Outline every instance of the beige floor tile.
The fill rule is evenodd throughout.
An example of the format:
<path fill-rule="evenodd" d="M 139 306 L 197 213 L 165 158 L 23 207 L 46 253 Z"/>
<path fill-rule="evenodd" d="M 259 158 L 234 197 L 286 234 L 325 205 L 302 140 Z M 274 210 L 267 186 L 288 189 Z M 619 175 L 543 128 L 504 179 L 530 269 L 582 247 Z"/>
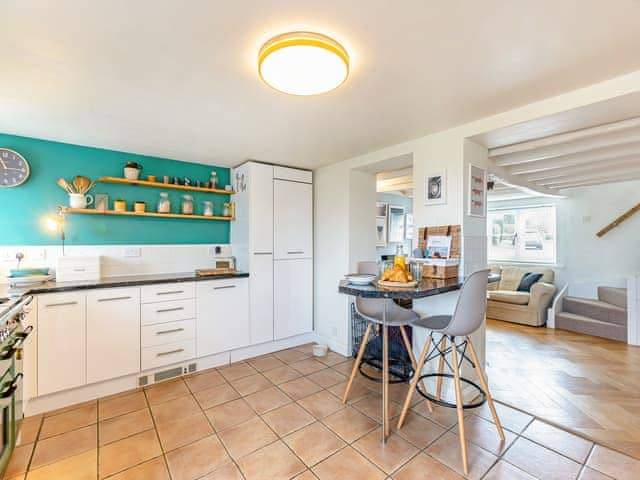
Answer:
<path fill-rule="evenodd" d="M 176 420 L 197 414 L 201 411 L 200 407 L 192 395 L 189 394 L 172 400 L 151 406 L 151 411 L 153 415 L 155 423 L 158 425 L 164 423 L 176 421 Z"/>
<path fill-rule="evenodd" d="M 97 449 L 93 449 L 88 451 L 36 469 L 30 470 L 27 476 L 27 480 L 56 480 L 60 479 L 87 480 L 95 480 L 97 477 Z"/>
<path fill-rule="evenodd" d="M 301 377 L 301 374 L 297 371 L 286 365 L 267 371 L 263 373 L 270 381 L 277 385 L 287 382 L 297 378 Z"/>
<path fill-rule="evenodd" d="M 143 431 L 154 428 L 152 417 L 148 407 L 144 409 L 108 419 L 99 423 L 99 445 L 101 446 Z"/>
<path fill-rule="evenodd" d="M 277 440 L 277 437 L 262 419 L 257 417 L 248 421 L 220 432 L 219 436 L 232 457 L 238 459 L 267 445 Z"/>
<path fill-rule="evenodd" d="M 237 399 L 206 410 L 205 413 L 217 431 L 220 431 L 245 422 L 257 416 L 255 412 L 244 399 Z"/>
<path fill-rule="evenodd" d="M 42 422 L 42 418 L 38 418 L 40 419 L 37 421 L 22 422 L 20 427 L 16 441 L 16 446 L 24 445 L 32 443 L 36 441 L 40 428 Z"/>
<path fill-rule="evenodd" d="M 108 480 L 170 480 L 164 457 L 160 456 L 128 469 L 120 473 L 110 477 Z"/>
<path fill-rule="evenodd" d="M 391 425 L 394 432 L 417 447 L 421 449 L 426 447 L 442 435 L 446 430 L 439 425 L 413 412 L 409 411 L 401 429 L 397 430 L 398 417 L 393 419 Z"/>
<path fill-rule="evenodd" d="M 382 422 L 382 397 L 370 393 L 369 395 L 358 401 L 353 404 L 353 407 L 378 422 Z M 400 414 L 401 410 L 400 404 L 389 400 L 389 410 L 390 418 L 393 418 Z"/>
<path fill-rule="evenodd" d="M 263 372 L 274 369 L 280 367 L 287 365 L 273 355 L 269 354 L 270 355 L 266 355 L 248 360 L 247 364 L 248 363 L 259 372 Z"/>
<path fill-rule="evenodd" d="M 371 394 L 370 390 L 366 387 L 365 387 L 361 381 L 355 381 L 352 385 L 347 403 L 351 404 L 355 403 L 359 401 L 365 397 Z M 336 384 L 327 390 L 336 396 L 341 400 L 344 398 L 344 394 L 346 390 L 347 381 Z"/>
<path fill-rule="evenodd" d="M 525 430 L 522 435 L 544 446 L 562 454 L 574 460 L 579 463 L 584 463 L 593 446 L 593 442 L 589 441 L 565 431 L 535 419 Z"/>
<path fill-rule="evenodd" d="M 125 395 L 104 399 L 100 399 L 98 404 L 99 418 L 101 420 L 105 420 L 117 416 L 125 414 L 148 407 L 144 392 L 140 391 L 136 391 L 136 392 Z"/>
<path fill-rule="evenodd" d="M 301 377 L 296 379 L 279 385 L 279 388 L 295 401 L 303 398 L 322 390 L 322 387 L 305 377 Z"/>
<path fill-rule="evenodd" d="M 220 372 L 214 369 L 208 369 L 186 377 L 184 379 L 189 389 L 193 392 L 201 391 L 202 390 L 226 383 L 226 381 L 220 373 Z"/>
<path fill-rule="evenodd" d="M 277 441 L 239 460 L 238 463 L 241 470 L 247 480 L 287 480 L 304 471 L 306 467 L 286 446 L 282 441 Z"/>
<path fill-rule="evenodd" d="M 162 451 L 155 430 L 148 430 L 107 445 L 100 448 L 99 455 L 99 471 L 100 479 L 125 470 L 162 454 Z"/>
<path fill-rule="evenodd" d="M 526 439 L 521 437 L 513 445 L 506 453 L 503 458 L 508 462 L 535 477 L 540 477 L 551 480 L 559 479 L 575 478 L 578 474 L 581 468 L 579 464 L 557 453 L 536 444 Z"/>
<path fill-rule="evenodd" d="M 388 474 L 393 472 L 419 452 L 417 448 L 399 436 L 394 434 L 389 436 L 386 443 L 382 443 L 381 438 L 381 429 L 376 429 L 355 442 L 352 446 L 362 454 L 366 458 Z"/>
<path fill-rule="evenodd" d="M 468 415 L 465 419 L 464 425 L 465 429 L 466 439 L 471 442 L 498 456 L 502 454 L 516 439 L 516 435 L 508 430 L 503 428 L 505 439 L 504 441 L 501 440 L 494 424 L 480 417 L 473 415 Z M 458 434 L 458 428 L 452 430 L 452 432 Z"/>
<path fill-rule="evenodd" d="M 269 411 L 291 402 L 293 401 L 289 397 L 276 387 L 272 387 L 265 390 L 246 396 L 245 399 L 258 414 L 263 414 Z"/>
<path fill-rule="evenodd" d="M 273 383 L 261 374 L 255 374 L 243 378 L 231 381 L 231 385 L 242 397 L 257 392 L 273 387 Z"/>
<path fill-rule="evenodd" d="M 311 470 L 307 470 L 302 473 L 296 476 L 293 480 L 317 480 L 317 477 L 315 476 Z"/>
<path fill-rule="evenodd" d="M 332 351 L 329 351 L 326 356 L 320 357 L 313 357 L 318 361 L 328 366 L 334 366 L 344 362 L 350 359 L 350 357 L 345 357 L 339 354 Z"/>
<path fill-rule="evenodd" d="M 220 372 L 227 381 L 232 381 L 244 377 L 258 373 L 252 366 L 245 362 L 238 362 L 225 367 L 218 368 Z"/>
<path fill-rule="evenodd" d="M 326 390 L 324 390 L 302 399 L 297 402 L 300 405 L 317 419 L 321 419 L 345 407 L 340 400 Z"/>
<path fill-rule="evenodd" d="M 11 456 L 10 460 L 4 473 L 4 478 L 11 478 L 26 473 L 34 448 L 34 444 L 32 443 L 13 448 L 14 450 Z"/>
<path fill-rule="evenodd" d="M 346 377 L 332 369 L 328 368 L 325 368 L 307 376 L 307 378 L 311 380 L 324 388 L 328 388 L 346 380 Z"/>
<path fill-rule="evenodd" d="M 93 402 L 82 407 L 52 416 L 48 416 L 44 419 L 40 433 L 40 438 L 43 439 L 93 424 L 97 422 L 97 402 Z"/>
<path fill-rule="evenodd" d="M 202 409 L 208 409 L 235 399 L 239 398 L 239 394 L 229 385 L 225 383 L 196 392 L 194 396 L 200 405 Z"/>
<path fill-rule="evenodd" d="M 236 465 L 232 462 L 228 462 L 222 466 L 216 468 L 216 470 L 200 478 L 199 480 L 244 480 L 240 471 Z"/>
<path fill-rule="evenodd" d="M 163 423 L 157 425 L 157 430 L 163 450 L 167 452 L 183 446 L 210 435 L 215 432 L 214 431 L 206 416 L 201 412 L 171 422 Z"/>
<path fill-rule="evenodd" d="M 145 392 L 149 403 L 149 405 L 154 405 L 168 401 L 189 394 L 190 392 L 185 382 L 181 379 L 177 379 L 175 380 L 170 380 L 158 383 L 145 388 Z"/>
<path fill-rule="evenodd" d="M 484 480 L 536 480 L 536 478 L 508 463 L 500 459 L 491 469 L 485 477 Z"/>
<path fill-rule="evenodd" d="M 443 435 L 425 450 L 426 453 L 444 465 L 462 475 L 463 471 L 462 458 L 460 448 L 459 437 L 449 432 Z M 497 460 L 496 456 L 467 441 L 467 449 L 469 473 L 468 478 L 476 480 L 481 478 Z"/>
<path fill-rule="evenodd" d="M 329 457 L 317 465 L 312 469 L 313 473 L 321 480 L 334 480 L 338 479 L 361 480 L 383 480 L 386 476 L 385 474 L 351 447 L 346 447 L 337 453 Z"/>
<path fill-rule="evenodd" d="M 349 444 L 379 426 L 379 424 L 367 416 L 351 407 L 347 407 L 336 412 L 322 419 L 322 422 Z"/>
<path fill-rule="evenodd" d="M 348 377 L 351 373 L 355 362 L 353 360 L 349 360 L 344 362 L 331 366 L 331 368 L 344 375 Z M 360 376 L 359 374 L 356 375 Z"/>
<path fill-rule="evenodd" d="M 313 466 L 347 445 L 344 441 L 320 422 L 316 422 L 299 430 L 284 438 L 285 442 L 302 461 L 309 467 Z"/>
<path fill-rule="evenodd" d="M 640 478 L 640 460 L 635 459 L 596 444 L 586 464 L 591 468 L 605 474 L 613 477 L 619 480 L 630 480 Z"/>
<path fill-rule="evenodd" d="M 500 403 L 495 403 L 496 410 L 501 423 L 506 428 L 517 433 L 521 433 L 533 420 L 532 416 L 519 411 Z M 468 411 L 485 419 L 494 422 L 488 405 L 486 403 L 477 409 Z"/>
<path fill-rule="evenodd" d="M 613 480 L 613 478 L 597 471 L 585 466 L 579 476 L 577 480 Z"/>
<path fill-rule="evenodd" d="M 462 476 L 425 454 L 419 454 L 413 458 L 393 475 L 393 480 L 465 480 Z"/>
<path fill-rule="evenodd" d="M 30 468 L 37 468 L 44 465 L 58 461 L 64 458 L 76 455 L 97 448 L 97 425 L 92 425 L 40 441 L 36 445 Z"/>
<path fill-rule="evenodd" d="M 427 419 L 435 422 L 447 429 L 457 424 L 457 414 L 456 409 L 441 407 L 433 405 L 433 413 L 429 412 L 426 401 L 422 401 L 411 408 L 412 411 L 419 414 Z"/>
<path fill-rule="evenodd" d="M 303 375 L 309 375 L 324 369 L 326 368 L 326 366 L 312 358 L 308 358 L 303 360 L 289 364 L 289 366 L 299 372 Z"/>
<path fill-rule="evenodd" d="M 43 416 L 44 417 L 54 416 L 63 413 L 74 410 L 97 403 L 97 399 L 95 400 L 91 400 L 84 402 L 69 405 L 50 411 L 44 413 Z M 114 397 L 122 394 L 117 394 L 112 397 Z"/>
<path fill-rule="evenodd" d="M 229 463 L 230 459 L 216 435 L 212 435 L 168 453 L 166 457 L 172 480 L 195 480 Z"/>
<path fill-rule="evenodd" d="M 314 358 L 321 358 L 319 357 L 315 357 L 313 354 L 313 350 L 316 343 L 312 342 L 310 343 L 306 343 L 292 348 L 303 353 L 310 356 L 314 356 Z"/>
<path fill-rule="evenodd" d="M 263 419 L 278 435 L 282 437 L 313 423 L 315 421 L 314 417 L 301 407 L 295 403 L 291 403 L 272 410 L 263 415 Z"/>
<path fill-rule="evenodd" d="M 284 351 L 275 352 L 273 355 L 277 358 L 283 362 L 287 364 L 294 363 L 310 357 L 310 354 L 305 353 L 295 349 L 282 350 Z"/>

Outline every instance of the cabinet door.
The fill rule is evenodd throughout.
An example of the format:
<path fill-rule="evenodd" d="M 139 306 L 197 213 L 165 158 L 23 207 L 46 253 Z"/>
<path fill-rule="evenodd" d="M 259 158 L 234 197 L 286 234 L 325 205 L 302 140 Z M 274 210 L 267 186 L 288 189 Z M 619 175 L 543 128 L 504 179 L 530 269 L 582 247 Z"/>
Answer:
<path fill-rule="evenodd" d="M 111 288 L 92 291 L 87 294 L 87 383 L 92 383 L 140 372 L 140 288 Z"/>
<path fill-rule="evenodd" d="M 25 309 L 26 314 L 22 321 L 23 328 L 27 329 L 31 329 L 31 332 L 24 341 L 22 346 L 23 352 L 23 371 L 24 375 L 23 388 L 23 405 L 25 409 L 27 404 L 30 399 L 37 397 L 37 336 L 38 332 L 37 327 L 37 297 L 35 297 L 29 305 Z"/>
<path fill-rule="evenodd" d="M 38 349 L 38 396 L 80 386 L 86 384 L 86 327 L 85 294 L 74 292 L 70 293 L 51 294 L 39 296 L 38 301 L 38 333 L 37 337 Z"/>
<path fill-rule="evenodd" d="M 209 355 L 245 346 L 250 345 L 248 278 L 198 282 L 197 286 L 196 349 L 198 357 Z"/>
<path fill-rule="evenodd" d="M 312 259 L 298 259 L 294 260 L 282 260 L 274 262 L 274 317 L 275 339 L 280 339 L 312 331 L 313 327 L 312 299 L 313 295 L 313 272 Z"/>
<path fill-rule="evenodd" d="M 252 164 L 250 168 L 250 180 L 249 184 L 250 192 L 250 203 L 249 207 L 250 223 L 250 235 L 249 254 L 257 252 L 264 253 L 273 253 L 273 230 L 274 226 L 273 209 L 273 167 L 269 165 L 257 164 Z"/>
<path fill-rule="evenodd" d="M 312 205 L 312 185 L 303 183 L 279 180 L 274 180 L 274 247 L 275 259 L 312 258 L 312 224 L 313 220 Z"/>
<path fill-rule="evenodd" d="M 250 288 L 250 324 L 251 344 L 255 344 L 272 341 L 274 337 L 273 312 L 273 255 L 261 252 L 257 252 L 252 255 L 251 264 L 251 274 L 249 278 Z"/>

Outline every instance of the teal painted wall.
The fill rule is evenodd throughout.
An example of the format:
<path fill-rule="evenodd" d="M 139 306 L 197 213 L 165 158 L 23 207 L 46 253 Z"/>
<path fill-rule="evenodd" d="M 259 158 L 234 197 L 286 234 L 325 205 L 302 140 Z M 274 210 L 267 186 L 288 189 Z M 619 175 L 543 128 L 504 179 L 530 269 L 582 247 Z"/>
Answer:
<path fill-rule="evenodd" d="M 10 188 L 0 188 L 0 245 L 59 245 L 59 237 L 45 230 L 43 220 L 47 215 L 56 214 L 56 205 L 68 205 L 68 194 L 55 183 L 60 176 L 70 181 L 75 175 L 83 175 L 94 180 L 101 176 L 122 177 L 126 161 L 134 161 L 143 165 L 142 177 L 150 174 L 162 179 L 162 175 L 206 181 L 215 168 L 221 186 L 230 183 L 230 170 L 225 168 L 62 143 L 4 134 L 0 134 L 0 146 L 17 151 L 30 163 L 31 177 L 21 186 Z M 230 222 L 187 219 L 139 218 L 112 216 L 69 214 L 65 226 L 68 245 L 132 244 L 176 244 L 229 243 Z M 130 211 L 134 201 L 146 201 L 148 210 L 155 211 L 161 189 L 135 186 L 98 183 L 89 193 L 108 193 L 111 209 L 115 198 L 126 199 Z M 223 203 L 229 201 L 229 195 L 224 195 L 167 190 L 171 200 L 172 212 L 178 212 L 182 193 L 192 193 L 195 201 L 195 213 L 201 213 L 203 200 L 213 200 L 215 215 L 221 214 Z"/>

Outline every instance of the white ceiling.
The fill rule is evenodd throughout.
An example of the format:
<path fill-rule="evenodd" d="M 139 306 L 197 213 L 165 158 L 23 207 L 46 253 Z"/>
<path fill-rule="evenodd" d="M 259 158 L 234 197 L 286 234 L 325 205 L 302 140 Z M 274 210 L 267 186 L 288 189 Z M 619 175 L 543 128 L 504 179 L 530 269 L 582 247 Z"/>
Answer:
<path fill-rule="evenodd" d="M 25 135 L 206 163 L 234 165 L 247 158 L 312 168 L 350 157 L 640 69 L 640 2 L 633 0 L 543 0 L 519 3 L 509 0 L 392 1 L 386 0 L 240 0 L 233 2 L 202 0 L 111 0 L 107 2 L 67 0 L 2 0 L 0 38 L 0 132 Z M 345 44 L 353 59 L 351 77 L 339 90 L 319 97 L 297 97 L 280 94 L 264 86 L 256 76 L 255 58 L 260 45 L 271 36 L 295 29 L 308 29 L 328 34 Z"/>

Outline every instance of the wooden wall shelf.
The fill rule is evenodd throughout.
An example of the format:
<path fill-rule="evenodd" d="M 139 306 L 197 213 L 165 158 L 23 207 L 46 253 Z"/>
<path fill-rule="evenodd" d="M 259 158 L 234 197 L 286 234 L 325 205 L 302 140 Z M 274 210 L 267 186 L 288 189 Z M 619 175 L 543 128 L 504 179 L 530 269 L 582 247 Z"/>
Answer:
<path fill-rule="evenodd" d="M 75 214 L 106 215 L 119 216 L 144 217 L 169 218 L 178 219 L 194 219 L 203 220 L 232 221 L 236 219 L 232 217 L 218 216 L 188 215 L 171 213 L 163 214 L 165 213 L 145 212 L 140 213 L 132 211 L 123 211 L 125 212 L 110 210 L 80 209 L 61 206 L 61 209 L 64 213 Z"/>
<path fill-rule="evenodd" d="M 201 187 L 170 184 L 166 184 L 161 182 L 151 182 L 143 180 L 131 180 L 123 178 L 103 176 L 99 178 L 100 182 L 105 183 L 133 185 L 157 188 L 178 190 L 199 192 L 229 195 L 235 194 L 235 191 L 227 191 L 223 189 L 213 189 Z"/>

